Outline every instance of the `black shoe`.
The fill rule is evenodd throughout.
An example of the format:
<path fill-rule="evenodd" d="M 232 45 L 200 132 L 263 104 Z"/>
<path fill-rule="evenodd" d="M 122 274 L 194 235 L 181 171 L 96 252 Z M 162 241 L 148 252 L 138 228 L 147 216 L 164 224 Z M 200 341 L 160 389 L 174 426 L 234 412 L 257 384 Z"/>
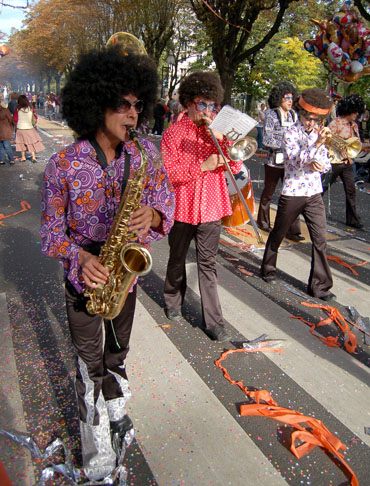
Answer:
<path fill-rule="evenodd" d="M 306 238 L 299 234 L 295 234 L 291 235 L 286 235 L 286 237 L 287 239 L 292 241 L 297 242 L 305 240 L 305 239 Z"/>
<path fill-rule="evenodd" d="M 231 339 L 231 336 L 223 326 L 218 326 L 211 330 L 203 328 L 204 331 L 212 340 L 222 342 L 227 341 Z"/>
<path fill-rule="evenodd" d="M 361 223 L 354 223 L 352 224 L 348 224 L 346 225 L 354 228 L 357 229 L 362 229 L 364 225 Z"/>
<path fill-rule="evenodd" d="M 276 282 L 276 277 L 274 276 L 261 276 L 262 279 L 266 282 L 271 284 L 275 284 Z"/>
<path fill-rule="evenodd" d="M 258 226 L 258 227 L 260 230 L 268 232 L 268 233 L 272 231 L 272 228 L 270 227 L 259 225 Z"/>
<path fill-rule="evenodd" d="M 176 309 L 165 309 L 165 313 L 166 317 L 170 320 L 176 321 L 180 321 L 182 318 L 182 316 L 180 312 Z"/>
<path fill-rule="evenodd" d="M 331 301 L 336 299 L 336 295 L 332 293 L 330 293 L 328 294 L 323 296 L 317 297 L 317 298 L 326 302 Z"/>

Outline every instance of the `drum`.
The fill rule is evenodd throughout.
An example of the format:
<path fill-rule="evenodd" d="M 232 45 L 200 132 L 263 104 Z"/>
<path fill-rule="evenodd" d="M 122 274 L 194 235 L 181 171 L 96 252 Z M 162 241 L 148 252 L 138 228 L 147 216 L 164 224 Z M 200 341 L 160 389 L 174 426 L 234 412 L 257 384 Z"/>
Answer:
<path fill-rule="evenodd" d="M 233 211 L 232 215 L 222 218 L 222 225 L 226 227 L 236 227 L 241 226 L 248 222 L 249 218 L 248 214 L 240 200 L 229 174 L 225 171 L 225 177 L 227 184 Z M 242 169 L 238 174 L 234 174 L 234 178 L 242 194 L 253 217 L 255 216 L 256 211 L 254 199 L 253 188 L 248 168 L 243 165 Z"/>

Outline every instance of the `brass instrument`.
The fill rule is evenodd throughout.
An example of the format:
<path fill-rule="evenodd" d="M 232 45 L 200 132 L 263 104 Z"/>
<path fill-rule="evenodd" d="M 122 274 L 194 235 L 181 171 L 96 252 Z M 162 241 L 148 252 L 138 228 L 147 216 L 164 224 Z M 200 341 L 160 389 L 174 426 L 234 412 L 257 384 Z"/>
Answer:
<path fill-rule="evenodd" d="M 258 227 L 240 189 L 237 184 L 228 162 L 224 154 L 212 129 L 208 126 L 210 133 L 219 153 L 222 157 L 227 171 L 235 189 L 252 225 L 258 244 L 264 244 L 261 234 L 259 232 Z M 245 137 L 236 140 L 228 149 L 228 154 L 231 160 L 236 161 L 246 160 L 252 156 L 257 151 L 257 143 L 252 137 Z"/>
<path fill-rule="evenodd" d="M 326 138 L 325 145 L 329 153 L 329 157 L 331 164 L 337 164 L 342 163 L 342 160 L 347 158 L 352 159 L 356 157 L 360 153 L 362 149 L 362 144 L 360 140 L 356 137 L 352 137 L 348 139 L 344 139 L 338 135 L 334 134 L 331 131 Z"/>
<path fill-rule="evenodd" d="M 228 149 L 228 154 L 231 160 L 236 161 L 246 160 L 253 156 L 256 151 L 258 146 L 257 142 L 254 138 L 250 137 L 246 137 L 236 140 Z"/>
<path fill-rule="evenodd" d="M 143 184 L 147 175 L 148 155 L 139 142 L 137 133 L 132 127 L 127 127 L 129 135 L 134 142 L 141 156 L 141 164 L 134 179 L 128 180 L 126 198 L 122 198 L 107 239 L 99 254 L 99 261 L 109 272 L 109 277 L 104 285 L 100 284 L 95 289 L 87 288 L 84 294 L 89 299 L 86 305 L 87 311 L 91 314 L 97 314 L 106 319 L 113 319 L 119 314 L 123 307 L 130 289 L 135 278 L 149 273 L 152 267 L 152 258 L 148 250 L 143 246 L 133 241 L 137 239 L 137 231 L 128 231 L 128 223 L 133 212 L 140 207 L 140 202 L 143 190 Z"/>

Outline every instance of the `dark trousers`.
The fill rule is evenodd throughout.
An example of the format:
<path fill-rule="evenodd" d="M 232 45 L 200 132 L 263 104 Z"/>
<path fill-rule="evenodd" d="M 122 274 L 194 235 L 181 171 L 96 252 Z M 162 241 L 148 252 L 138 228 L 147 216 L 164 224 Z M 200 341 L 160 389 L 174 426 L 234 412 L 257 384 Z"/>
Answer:
<path fill-rule="evenodd" d="M 346 197 L 346 225 L 360 224 L 361 220 L 357 212 L 356 205 L 356 190 L 354 178 L 354 173 L 353 168 L 351 164 L 332 164 L 332 173 L 329 182 L 331 186 L 335 181 L 338 175 L 342 180 Z M 324 188 L 325 192 L 328 189 L 328 183 Z"/>
<path fill-rule="evenodd" d="M 164 118 L 160 117 L 156 117 L 154 118 L 154 122 L 153 131 L 152 129 L 153 134 L 161 135 L 163 131 L 164 125 Z"/>
<path fill-rule="evenodd" d="M 326 219 L 325 208 L 321 194 L 317 194 L 311 197 L 303 197 L 281 196 L 279 200 L 278 209 L 274 227 L 269 236 L 266 246 L 263 259 L 261 271 L 262 276 L 275 276 L 276 272 L 277 257 L 279 247 L 291 224 L 300 214 L 303 214 L 310 236 L 312 242 L 311 269 L 308 284 L 308 293 L 316 297 L 321 297 L 327 295 L 333 284 L 332 276 L 326 255 Z"/>
<path fill-rule="evenodd" d="M 203 316 L 203 324 L 205 328 L 210 330 L 218 326 L 224 326 L 224 322 L 223 318 L 217 290 L 217 281 L 216 258 L 221 230 L 221 221 L 202 223 L 195 225 L 175 221 L 174 225 L 171 230 L 168 239 L 170 247 L 170 252 L 164 290 L 164 298 L 167 309 L 175 309 L 180 310 L 183 303 L 187 286 L 185 265 L 187 253 L 192 239 L 195 239 L 199 287 L 200 291 Z"/>
<path fill-rule="evenodd" d="M 128 380 L 124 365 L 124 361 L 129 351 L 129 342 L 134 316 L 136 300 L 136 284 L 133 292 L 129 293 L 122 311 L 113 321 L 115 335 L 120 347 L 117 347 L 112 329 L 112 324 L 110 320 L 104 320 L 98 315 L 93 316 L 88 314 L 76 293 L 71 293 L 66 287 L 66 300 L 67 312 L 72 341 L 78 356 L 77 363 L 76 388 L 80 418 L 83 422 L 87 421 L 87 409 L 94 409 L 93 425 L 99 425 L 99 415 L 96 404 L 101 391 L 105 400 L 112 400 L 123 396 L 119 381 L 115 375 L 121 376 L 124 380 Z M 90 400 L 92 394 L 88 393 L 89 388 L 93 387 L 93 400 Z M 105 331 L 105 338 L 103 334 L 103 324 Z"/>
<path fill-rule="evenodd" d="M 270 228 L 270 206 L 271 200 L 279 180 L 283 181 L 284 175 L 284 168 L 274 167 L 264 164 L 265 172 L 265 185 L 261 196 L 257 220 L 258 227 L 265 230 Z M 301 233 L 299 217 L 293 221 L 286 235 L 296 235 Z"/>

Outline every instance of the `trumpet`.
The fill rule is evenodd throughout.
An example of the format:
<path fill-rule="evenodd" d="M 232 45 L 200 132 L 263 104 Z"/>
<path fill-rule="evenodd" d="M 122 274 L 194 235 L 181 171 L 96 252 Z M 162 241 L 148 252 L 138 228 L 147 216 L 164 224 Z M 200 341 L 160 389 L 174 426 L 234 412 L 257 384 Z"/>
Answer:
<path fill-rule="evenodd" d="M 329 153 L 329 157 L 331 164 L 338 164 L 342 163 L 343 159 L 349 158 L 350 159 L 354 158 L 361 152 L 362 148 L 362 143 L 357 137 L 353 137 L 345 139 L 331 132 L 327 136 L 325 143 L 326 149 L 327 147 Z"/>

